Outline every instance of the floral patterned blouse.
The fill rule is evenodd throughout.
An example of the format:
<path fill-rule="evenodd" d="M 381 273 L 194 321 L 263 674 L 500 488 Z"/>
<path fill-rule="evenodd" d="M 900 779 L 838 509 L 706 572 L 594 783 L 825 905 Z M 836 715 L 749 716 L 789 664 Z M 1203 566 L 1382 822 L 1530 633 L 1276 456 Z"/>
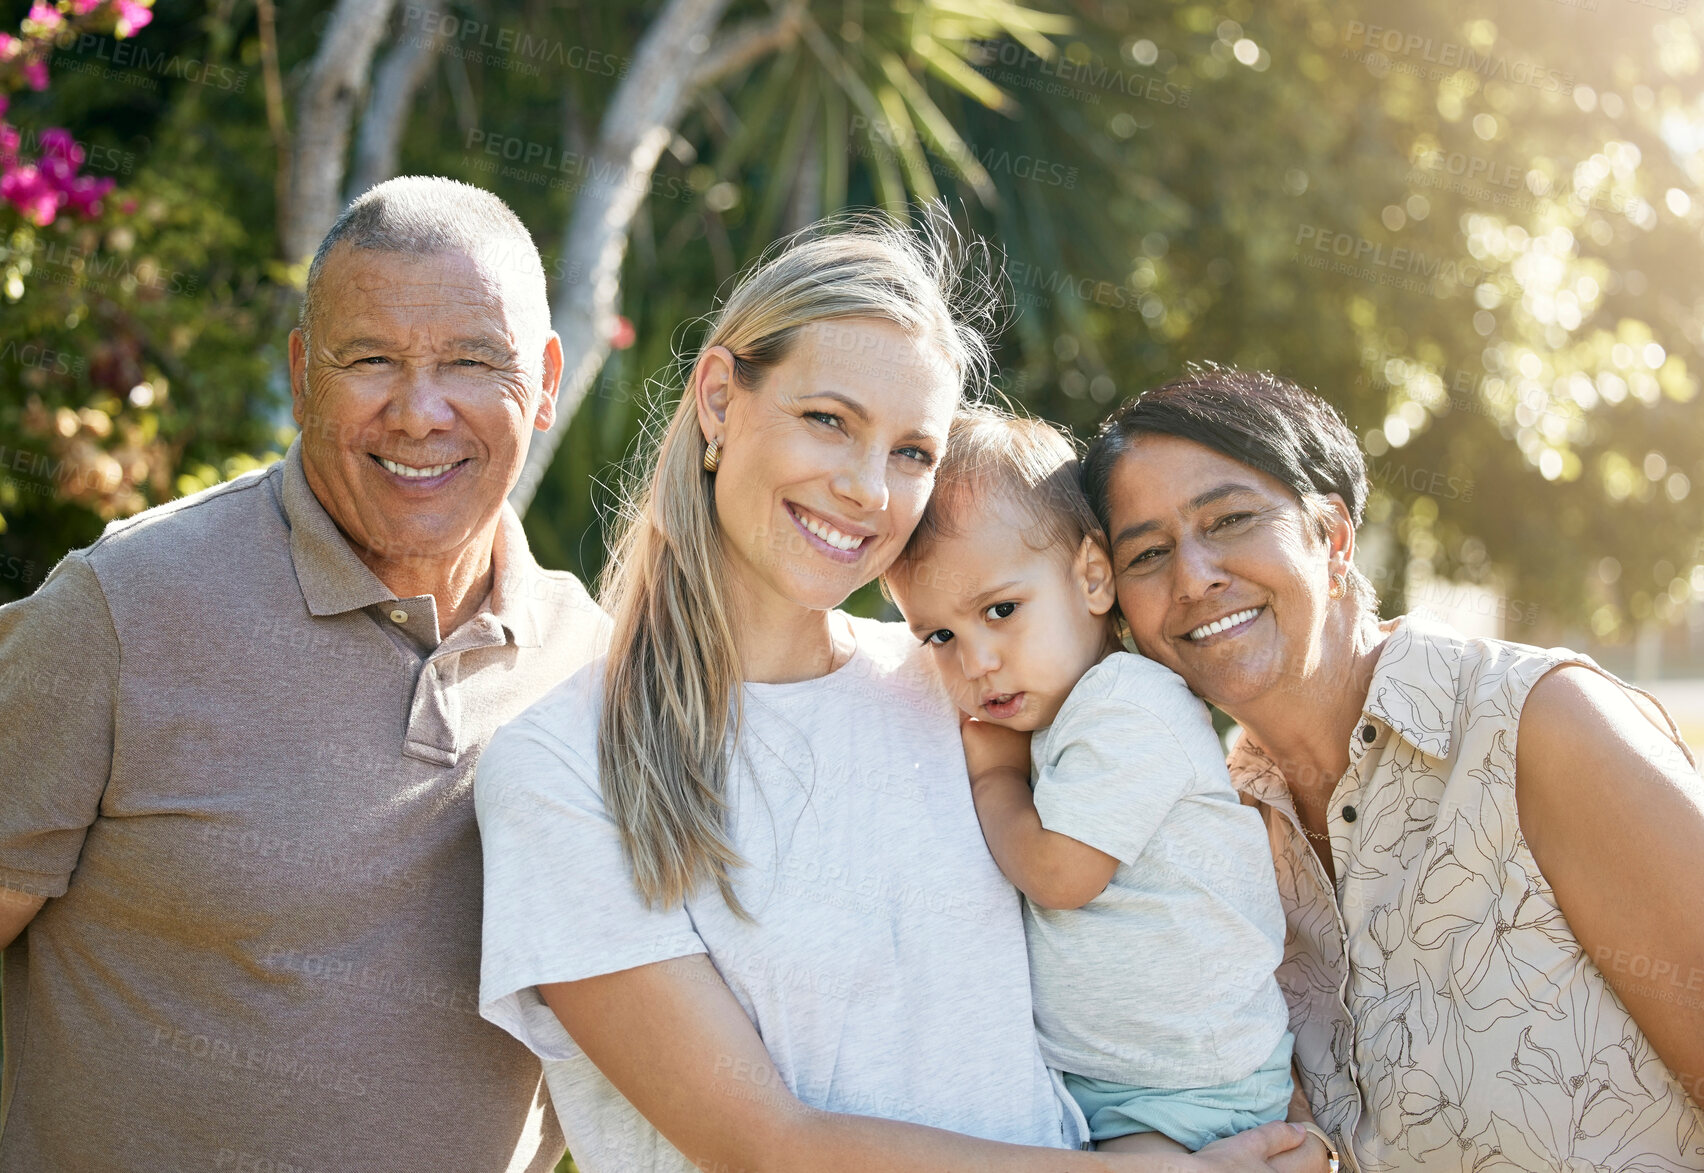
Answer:
<path fill-rule="evenodd" d="M 1465 637 L 1427 617 L 1399 620 L 1383 646 L 1351 749 L 1349 768 L 1337 784 L 1328 812 L 1335 890 L 1301 830 L 1284 778 L 1270 759 L 1244 737 L 1229 755 L 1231 777 L 1266 819 L 1288 925 L 1279 981 L 1289 1002 L 1300 1081 L 1320 1126 L 1337 1139 L 1345 1164 L 1366 1173 L 1390 1170 L 1603 1170 L 1630 1173 L 1704 1170 L 1704 1116 L 1657 1055 L 1571 932 L 1521 833 L 1515 799 L 1517 724 L 1529 690 L 1548 672 L 1563 663 L 1599 667 L 1573 652 Z M 1668 731 L 1689 763 L 1694 761 L 1670 720 Z"/>

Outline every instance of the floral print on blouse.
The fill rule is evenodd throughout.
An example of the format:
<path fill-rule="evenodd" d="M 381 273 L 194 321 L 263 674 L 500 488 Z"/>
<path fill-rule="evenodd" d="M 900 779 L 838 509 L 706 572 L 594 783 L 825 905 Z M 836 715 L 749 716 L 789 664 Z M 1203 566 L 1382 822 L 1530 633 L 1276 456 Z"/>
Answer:
<path fill-rule="evenodd" d="M 1233 780 L 1266 820 L 1288 924 L 1285 955 L 1277 975 L 1289 1004 L 1300 1080 L 1319 1124 L 1361 1173 L 1402 1170 L 1664 1173 L 1704 1169 L 1704 1112 L 1689 1099 L 1571 932 L 1521 833 L 1515 800 L 1516 728 L 1527 694 L 1543 675 L 1562 664 L 1598 665 L 1570 651 L 1465 637 L 1427 616 L 1399 620 L 1382 648 L 1349 759 L 1327 811 L 1336 891 L 1303 834 L 1279 768 L 1245 737 L 1233 749 L 1228 763 Z M 1695 762 L 1669 720 L 1668 731 L 1688 763 Z"/>

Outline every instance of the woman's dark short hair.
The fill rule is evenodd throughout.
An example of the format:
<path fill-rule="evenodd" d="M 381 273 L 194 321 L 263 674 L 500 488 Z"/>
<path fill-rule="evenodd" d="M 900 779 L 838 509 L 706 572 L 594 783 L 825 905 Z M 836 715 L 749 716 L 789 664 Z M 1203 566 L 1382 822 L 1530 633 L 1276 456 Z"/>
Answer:
<path fill-rule="evenodd" d="M 1105 421 L 1083 459 L 1084 489 L 1103 526 L 1108 526 L 1108 488 L 1113 469 L 1135 441 L 1144 435 L 1167 435 L 1189 440 L 1276 478 L 1303 499 L 1335 493 L 1342 498 L 1356 527 L 1361 523 L 1369 488 L 1364 459 L 1354 434 L 1333 407 L 1317 394 L 1274 374 L 1208 364 L 1189 367 L 1182 377 L 1146 392 L 1122 405 Z"/>

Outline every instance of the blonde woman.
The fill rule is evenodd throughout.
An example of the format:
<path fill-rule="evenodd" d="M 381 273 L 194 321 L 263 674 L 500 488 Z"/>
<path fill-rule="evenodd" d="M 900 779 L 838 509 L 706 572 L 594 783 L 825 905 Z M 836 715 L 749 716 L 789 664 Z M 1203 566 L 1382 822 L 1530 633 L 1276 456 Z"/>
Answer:
<path fill-rule="evenodd" d="M 543 1057 L 553 1101 L 582 1173 L 646 1170 L 1149 1170 L 1161 1157 L 1052 1151 L 1079 1146 L 1083 1125 L 1043 1063 L 1034 1033 L 1019 899 L 987 854 L 971 802 L 953 711 L 904 626 L 852 618 L 835 608 L 899 554 L 921 514 L 957 403 L 986 363 L 980 332 L 950 309 L 955 270 L 941 237 L 864 222 L 847 231 L 810 233 L 746 275 L 715 317 L 614 552 L 605 600 L 615 623 L 610 653 L 500 732 L 482 760 L 475 794 L 487 862 L 481 1011 Z M 1305 1134 L 1278 1122 L 1172 1162 L 1202 1169 L 1278 1169 Z"/>

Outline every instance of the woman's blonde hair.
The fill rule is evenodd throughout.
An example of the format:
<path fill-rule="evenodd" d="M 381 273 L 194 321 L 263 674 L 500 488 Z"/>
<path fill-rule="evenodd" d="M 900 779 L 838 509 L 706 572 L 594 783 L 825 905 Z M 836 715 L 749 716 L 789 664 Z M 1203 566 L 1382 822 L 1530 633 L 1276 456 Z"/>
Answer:
<path fill-rule="evenodd" d="M 702 468 L 705 444 L 690 383 L 700 357 L 714 346 L 734 354 L 734 384 L 745 392 L 758 390 L 770 368 L 787 357 L 805 325 L 836 319 L 869 318 L 891 322 L 945 354 L 958 379 L 960 392 L 986 382 L 996 279 L 986 244 L 960 236 L 943 210 L 932 206 L 913 229 L 872 213 L 824 221 L 786 240 L 742 276 L 712 319 L 698 352 L 676 372 L 683 395 L 666 425 L 643 448 L 626 487 L 601 598 L 613 621 L 599 726 L 598 767 L 605 806 L 620 832 L 636 887 L 649 907 L 674 907 L 710 879 L 737 915 L 748 916 L 733 890 L 731 871 L 744 865 L 727 832 L 725 791 L 732 746 L 740 728 L 742 671 L 732 626 L 721 535 L 714 505 L 714 476 Z"/>

